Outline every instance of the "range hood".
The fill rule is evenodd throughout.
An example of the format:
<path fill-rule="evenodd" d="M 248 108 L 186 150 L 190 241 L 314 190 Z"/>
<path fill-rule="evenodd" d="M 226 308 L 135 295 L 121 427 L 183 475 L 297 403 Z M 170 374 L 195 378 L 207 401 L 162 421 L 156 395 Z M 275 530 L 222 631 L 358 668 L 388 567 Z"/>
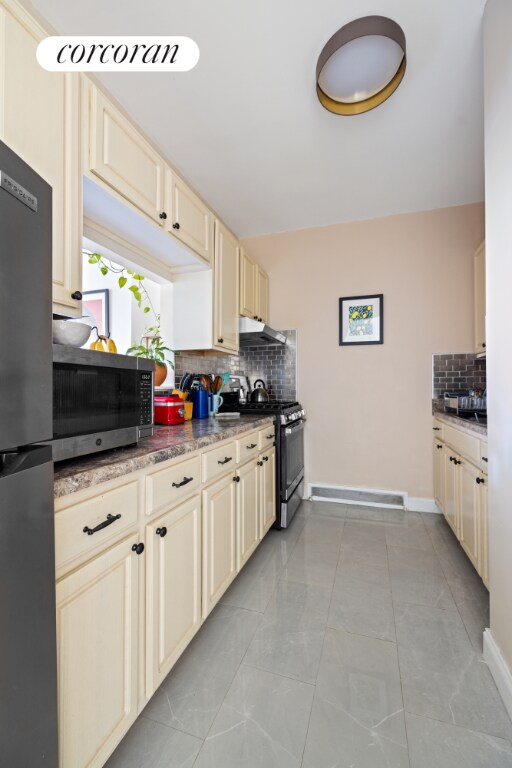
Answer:
<path fill-rule="evenodd" d="M 275 330 L 268 326 L 264 323 L 250 318 L 240 318 L 239 333 L 239 340 L 240 346 L 266 345 L 271 344 L 286 344 L 287 340 L 286 335 Z"/>

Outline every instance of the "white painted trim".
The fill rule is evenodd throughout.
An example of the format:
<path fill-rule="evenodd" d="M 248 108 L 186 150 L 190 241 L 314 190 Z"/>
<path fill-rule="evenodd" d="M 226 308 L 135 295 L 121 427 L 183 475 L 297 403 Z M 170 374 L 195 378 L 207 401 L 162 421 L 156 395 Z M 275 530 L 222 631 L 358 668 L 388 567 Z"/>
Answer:
<path fill-rule="evenodd" d="M 351 500 L 349 499 L 332 498 L 323 496 L 315 496 L 311 495 L 312 487 L 317 486 L 328 489 L 332 489 L 340 491 L 350 491 L 366 493 L 380 493 L 388 495 L 395 495 L 402 496 L 405 503 L 407 500 L 407 492 L 387 489 L 366 488 L 343 486 L 320 482 L 313 482 L 306 485 L 306 493 L 305 498 L 310 500 L 330 502 L 355 506 L 368 506 L 380 508 L 399 509 L 404 509 L 403 505 L 393 505 L 376 502 Z"/>
<path fill-rule="evenodd" d="M 441 514 L 441 511 L 433 498 L 411 497 L 407 497 L 405 506 L 407 510 L 411 511 Z"/>
<path fill-rule="evenodd" d="M 507 665 L 493 637 L 491 631 L 488 627 L 484 632 L 483 639 L 483 655 L 495 682 L 510 717 L 512 718 L 512 674 Z"/>

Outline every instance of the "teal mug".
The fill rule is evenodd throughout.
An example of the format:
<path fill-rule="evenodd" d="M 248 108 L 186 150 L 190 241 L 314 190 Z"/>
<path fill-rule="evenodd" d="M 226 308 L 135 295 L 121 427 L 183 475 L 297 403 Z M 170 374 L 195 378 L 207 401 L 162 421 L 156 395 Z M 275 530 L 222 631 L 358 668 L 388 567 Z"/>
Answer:
<path fill-rule="evenodd" d="M 214 415 L 218 412 L 224 401 L 222 396 L 218 394 L 213 394 L 212 396 L 211 394 L 212 404 L 212 411 Z"/>

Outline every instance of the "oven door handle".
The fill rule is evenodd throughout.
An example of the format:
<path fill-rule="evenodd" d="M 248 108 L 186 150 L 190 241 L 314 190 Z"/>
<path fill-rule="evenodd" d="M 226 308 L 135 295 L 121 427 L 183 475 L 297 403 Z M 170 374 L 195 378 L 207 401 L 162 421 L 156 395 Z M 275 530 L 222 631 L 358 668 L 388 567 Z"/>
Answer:
<path fill-rule="evenodd" d="M 286 436 L 290 435 L 296 431 L 300 431 L 304 429 L 304 425 L 305 419 L 301 419 L 300 421 L 296 422 L 294 426 L 292 427 L 286 427 L 285 430 L 285 434 Z"/>

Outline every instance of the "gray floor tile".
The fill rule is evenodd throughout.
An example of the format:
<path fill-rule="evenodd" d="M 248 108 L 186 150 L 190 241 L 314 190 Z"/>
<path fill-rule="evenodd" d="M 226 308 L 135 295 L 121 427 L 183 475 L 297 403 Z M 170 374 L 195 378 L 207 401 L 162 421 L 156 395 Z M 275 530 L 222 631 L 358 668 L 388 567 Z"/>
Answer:
<path fill-rule="evenodd" d="M 356 544 L 360 545 L 377 544 L 386 545 L 386 525 L 380 522 L 361 520 L 347 520 L 344 526 L 342 543 L 343 547 Z"/>
<path fill-rule="evenodd" d="M 442 571 L 438 557 L 433 551 L 429 552 L 418 549 L 410 549 L 403 547 L 388 547 L 388 559 L 392 593 L 394 601 L 415 603 L 421 605 L 433 606 L 446 609 L 457 610 L 447 581 Z"/>
<path fill-rule="evenodd" d="M 340 519 L 344 519 L 346 514 L 346 505 L 341 503 L 316 501 L 314 502 L 308 502 L 311 515 L 321 515 Z"/>
<path fill-rule="evenodd" d="M 406 721 L 411 768 L 482 768 L 512 768 L 512 747 L 509 741 L 429 719 L 406 714 Z"/>
<path fill-rule="evenodd" d="M 348 561 L 337 568 L 328 620 L 328 626 L 335 629 L 342 629 L 352 633 L 388 640 L 395 640 L 395 621 L 387 566 L 373 565 L 363 562 Z"/>
<path fill-rule="evenodd" d="M 265 612 L 244 659 L 244 664 L 265 669 L 311 683 L 315 683 L 321 657 L 331 591 L 323 588 L 310 585 L 290 582 L 283 580 L 279 584 Z"/>
<path fill-rule="evenodd" d="M 106 764 L 104 768 L 192 768 L 197 754 L 203 742 L 199 739 L 189 735 L 144 718 L 140 716 Z"/>
<path fill-rule="evenodd" d="M 283 579 L 294 582 L 319 586 L 328 589 L 332 589 L 336 570 L 336 562 L 327 562 L 321 559 L 317 553 L 310 556 L 299 555 L 294 552 L 283 572 Z"/>
<path fill-rule="evenodd" d="M 311 708 L 314 690 L 313 686 L 262 670 L 242 665 L 237 674 L 195 764 L 195 768 L 299 768 L 301 761 Z"/>
<path fill-rule="evenodd" d="M 272 543 L 267 545 L 264 541 L 260 547 L 264 547 L 263 551 L 257 550 L 222 597 L 220 603 L 260 612 L 264 611 L 275 589 L 284 567 L 283 557 L 286 552 L 285 564 L 288 560 L 288 549 L 284 546 L 284 551 L 276 544 Z"/>
<path fill-rule="evenodd" d="M 347 521 L 352 520 L 371 521 L 387 523 L 401 523 L 408 513 L 402 509 L 396 509 L 380 507 L 371 507 L 363 505 L 347 505 L 346 514 Z"/>
<path fill-rule="evenodd" d="M 422 521 L 412 516 L 410 512 L 403 525 L 389 525 L 386 531 L 386 541 L 388 546 L 401 547 L 405 547 L 429 551 L 433 551 L 433 546 L 427 530 Z"/>
<path fill-rule="evenodd" d="M 351 766 L 358 768 L 405 768 L 409 766 L 396 646 L 394 643 L 352 635 L 341 631 L 327 630 L 303 762 L 303 768 L 347 768 Z"/>
<path fill-rule="evenodd" d="M 458 612 L 417 605 L 395 605 L 396 626 L 405 710 L 411 713 L 428 717 L 507 739 L 512 739 L 512 726 L 488 668 L 479 655 L 472 647 Z"/>

